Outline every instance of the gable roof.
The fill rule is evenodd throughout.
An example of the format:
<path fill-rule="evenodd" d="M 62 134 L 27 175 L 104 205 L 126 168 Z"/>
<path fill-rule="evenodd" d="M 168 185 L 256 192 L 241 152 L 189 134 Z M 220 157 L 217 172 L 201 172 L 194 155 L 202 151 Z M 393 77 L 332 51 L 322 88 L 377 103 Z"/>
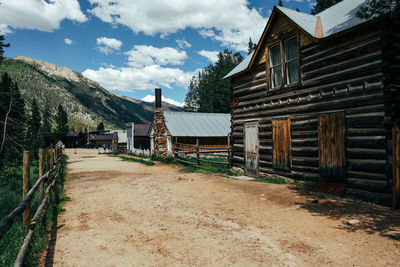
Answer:
<path fill-rule="evenodd" d="M 183 112 L 176 112 L 164 111 L 165 123 L 168 130 L 172 136 L 199 137 L 217 137 L 226 136 L 230 133 L 231 129 L 231 114 L 211 113 L 205 113 Z"/>
<path fill-rule="evenodd" d="M 315 15 L 300 12 L 283 7 L 275 6 L 264 30 L 257 47 L 256 51 L 248 56 L 242 62 L 223 78 L 224 79 L 230 78 L 249 69 L 253 63 L 267 34 L 269 28 L 276 14 L 280 14 L 286 17 L 296 25 L 297 27 L 308 35 L 316 40 L 325 38 L 358 25 L 367 21 L 366 19 L 357 18 L 355 15 L 361 6 L 366 4 L 369 0 L 344 0 Z M 322 36 L 319 36 L 315 30 L 319 22 L 322 27 Z"/>

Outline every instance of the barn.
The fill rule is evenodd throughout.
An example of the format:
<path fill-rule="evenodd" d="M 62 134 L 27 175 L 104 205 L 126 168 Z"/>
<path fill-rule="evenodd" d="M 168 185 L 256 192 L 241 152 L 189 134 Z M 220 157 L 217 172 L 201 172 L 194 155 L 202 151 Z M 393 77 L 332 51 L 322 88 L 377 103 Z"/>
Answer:
<path fill-rule="evenodd" d="M 231 119 L 231 114 L 213 113 L 179 112 L 163 111 L 161 105 L 161 89 L 156 87 L 156 100 L 154 118 L 150 127 L 148 135 L 150 135 L 151 153 L 164 157 L 172 155 L 175 142 L 179 143 L 181 149 L 192 149 L 196 144 L 202 147 L 227 147 L 229 142 L 228 137 L 230 133 Z"/>
<path fill-rule="evenodd" d="M 230 79 L 233 98 L 232 125 L 233 166 L 244 169 L 247 175 L 278 174 L 297 179 L 342 185 L 348 188 L 383 193 L 392 193 L 392 128 L 400 124 L 400 21 L 390 16 L 369 20 L 357 19 L 355 14 L 365 0 L 344 0 L 316 15 L 311 15 L 276 6 L 272 12 L 255 51 L 246 58 L 223 79 Z"/>

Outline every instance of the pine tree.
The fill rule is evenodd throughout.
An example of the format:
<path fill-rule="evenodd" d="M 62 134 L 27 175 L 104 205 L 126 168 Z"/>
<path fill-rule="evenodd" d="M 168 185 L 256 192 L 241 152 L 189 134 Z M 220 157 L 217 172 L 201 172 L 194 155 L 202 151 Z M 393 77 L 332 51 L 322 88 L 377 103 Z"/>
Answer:
<path fill-rule="evenodd" d="M 278 2 L 278 6 L 283 7 L 283 5 L 282 0 L 279 0 Z"/>
<path fill-rule="evenodd" d="M 57 141 L 61 140 L 64 143 L 69 130 L 68 125 L 68 116 L 61 104 L 59 104 L 58 109 L 55 120 L 57 123 L 56 127 L 56 131 L 55 135 L 57 139 Z"/>
<path fill-rule="evenodd" d="M 9 76 L 5 73 L 2 77 L 0 84 L 0 160 L 3 165 L 6 162 L 17 163 L 21 161 L 25 142 L 25 124 L 26 120 L 25 113 L 25 103 L 19 91 L 17 84 L 13 83 Z"/>
<path fill-rule="evenodd" d="M 8 43 L 4 43 L 4 36 L 2 35 L 0 35 L 0 64 L 3 61 L 4 47 L 8 47 L 11 45 Z"/>
<path fill-rule="evenodd" d="M 104 123 L 102 122 L 100 122 L 97 126 L 96 130 L 104 130 Z"/>
<path fill-rule="evenodd" d="M 316 5 L 314 5 L 312 11 L 311 9 L 311 14 L 314 15 L 321 12 L 326 9 L 343 0 L 317 0 Z"/>
<path fill-rule="evenodd" d="M 257 44 L 252 41 L 250 37 L 249 39 L 248 48 L 248 55 L 252 53 L 252 52 L 256 50 L 257 46 Z"/>
<path fill-rule="evenodd" d="M 359 10 L 357 11 L 356 16 L 360 18 L 367 19 L 369 19 L 373 17 L 377 17 L 390 13 L 393 15 L 398 16 L 400 15 L 400 0 L 369 0 L 366 5 L 361 6 Z"/>
<path fill-rule="evenodd" d="M 36 157 L 38 149 L 42 148 L 44 144 L 43 138 L 43 134 L 41 120 L 41 116 L 37 102 L 35 98 L 34 98 L 31 109 L 31 114 L 28 120 L 27 137 L 28 145 L 30 149 L 30 150 L 33 154 L 35 158 Z"/>
<path fill-rule="evenodd" d="M 218 59 L 214 66 L 212 63 L 200 72 L 197 78 L 192 78 L 191 83 L 189 87 L 189 91 L 186 96 L 184 109 L 190 111 L 206 112 L 225 113 L 230 113 L 231 109 L 231 97 L 230 82 L 222 79 L 227 74 L 244 59 L 239 52 L 234 53 L 228 50 L 223 51 L 218 54 Z"/>
<path fill-rule="evenodd" d="M 43 131 L 44 134 L 48 134 L 51 133 L 52 115 L 50 109 L 49 103 L 46 102 L 44 106 L 43 112 L 42 115 L 42 123 L 43 123 L 42 127 Z"/>

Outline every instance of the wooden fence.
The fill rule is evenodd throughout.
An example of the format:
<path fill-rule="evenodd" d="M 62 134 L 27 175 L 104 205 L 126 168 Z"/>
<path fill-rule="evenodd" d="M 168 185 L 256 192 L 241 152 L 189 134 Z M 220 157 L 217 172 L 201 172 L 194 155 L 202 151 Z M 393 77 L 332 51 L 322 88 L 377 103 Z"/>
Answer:
<path fill-rule="evenodd" d="M 393 207 L 396 208 L 400 208 L 400 128 L 398 127 L 394 127 L 392 133 L 393 131 L 393 142 L 392 140 L 393 148 L 393 160 L 392 164 L 393 168 Z"/>
<path fill-rule="evenodd" d="M 231 166 L 231 149 L 230 145 L 222 147 L 222 146 L 215 147 L 205 146 L 199 146 L 199 143 L 197 139 L 197 144 L 184 144 L 176 142 L 174 143 L 173 150 L 174 158 L 179 161 L 183 163 L 195 166 L 201 168 L 201 162 Z M 214 158 L 227 158 L 229 162 L 223 161 L 214 161 L 209 159 L 208 160 L 206 156 Z M 196 162 L 192 162 L 181 158 L 180 154 L 185 156 L 187 158 L 196 160 Z"/>
<path fill-rule="evenodd" d="M 22 264 L 34 231 L 42 214 L 46 211 L 46 205 L 49 198 L 50 190 L 55 183 L 56 180 L 59 173 L 60 165 L 60 161 L 62 157 L 62 150 L 60 145 L 54 149 L 39 150 L 39 177 L 35 184 L 31 188 L 29 183 L 30 167 L 30 156 L 29 151 L 23 151 L 23 199 L 17 207 L 0 222 L 0 238 L 1 240 L 21 214 L 24 216 L 22 218 L 24 226 L 29 230 L 25 238 L 16 260 L 14 266 L 22 266 Z M 30 219 L 30 205 L 35 193 L 40 188 L 41 198 L 42 200 L 35 213 L 32 219 Z M 45 191 L 45 182 L 47 182 L 47 187 Z M 43 172 L 46 168 L 46 173 Z"/>

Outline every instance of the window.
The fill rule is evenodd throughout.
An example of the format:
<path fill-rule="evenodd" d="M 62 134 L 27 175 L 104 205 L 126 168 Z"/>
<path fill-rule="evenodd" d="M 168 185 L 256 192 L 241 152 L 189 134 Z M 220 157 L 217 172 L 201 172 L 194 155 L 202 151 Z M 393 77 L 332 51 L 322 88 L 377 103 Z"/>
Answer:
<path fill-rule="evenodd" d="M 297 38 L 293 38 L 288 40 L 285 42 L 285 57 L 286 79 L 286 83 L 289 84 L 299 82 L 299 70 L 298 57 Z"/>
<path fill-rule="evenodd" d="M 273 88 L 282 86 L 282 77 L 281 64 L 281 60 L 280 45 L 278 44 L 269 48 L 270 60 L 271 85 L 272 87 Z"/>
<path fill-rule="evenodd" d="M 267 62 L 269 65 L 267 69 L 268 74 L 270 82 L 269 86 L 272 88 L 278 88 L 282 86 L 297 83 L 300 81 L 299 64 L 298 45 L 297 41 L 297 37 L 294 37 L 281 42 L 278 44 L 269 47 L 268 52 L 269 56 L 269 60 Z"/>

